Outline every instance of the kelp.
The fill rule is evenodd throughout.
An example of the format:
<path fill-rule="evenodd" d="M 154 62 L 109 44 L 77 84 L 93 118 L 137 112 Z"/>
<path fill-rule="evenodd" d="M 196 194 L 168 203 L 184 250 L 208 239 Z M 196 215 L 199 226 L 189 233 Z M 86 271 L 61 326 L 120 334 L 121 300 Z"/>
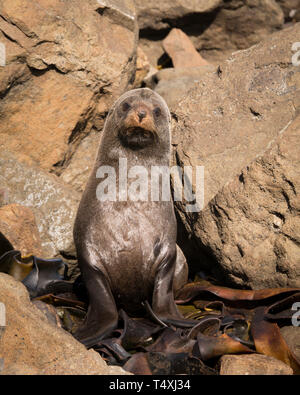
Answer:
<path fill-rule="evenodd" d="M 149 304 L 145 304 L 145 314 L 141 317 L 128 316 L 124 310 L 119 310 L 119 325 L 109 336 L 92 347 L 109 363 L 118 365 L 135 374 L 218 374 L 218 361 L 221 356 L 226 354 L 259 353 L 277 358 L 290 366 L 296 375 L 300 373 L 300 363 L 295 354 L 291 351 L 280 332 L 280 326 L 292 324 L 293 304 L 300 301 L 300 288 L 275 288 L 256 290 L 232 289 L 201 280 L 186 285 L 176 293 L 176 302 L 179 310 L 186 319 L 197 320 L 197 324 L 190 328 L 178 328 L 164 324 L 154 315 Z M 46 303 L 54 307 L 64 329 L 73 334 L 84 319 L 88 305 L 88 297 L 81 275 L 72 283 L 67 277 L 67 264 L 60 259 L 42 259 L 32 256 L 22 257 L 19 251 L 10 250 L 4 252 L 0 259 L 0 270 L 12 275 L 26 286 L 33 301 Z M 9 241 L 0 239 L 0 252 L 11 247 Z M 51 315 L 49 311 L 44 312 Z"/>
<path fill-rule="evenodd" d="M 300 288 L 271 288 L 256 290 L 235 289 L 211 284 L 203 286 L 201 282 L 195 282 L 193 283 L 188 283 L 177 292 L 176 297 L 176 303 L 180 304 L 189 302 L 201 296 L 202 295 L 208 298 L 216 297 L 221 300 L 226 300 L 231 302 L 231 305 L 239 306 L 242 302 L 244 306 L 248 306 L 255 305 L 255 303 L 274 299 L 278 296 L 280 298 L 298 293 L 300 292 Z M 206 285 L 207 281 L 205 281 Z"/>
<path fill-rule="evenodd" d="M 266 312 L 268 308 L 264 306 L 259 306 L 261 307 L 256 308 L 252 323 L 251 330 L 257 352 L 262 354 L 271 356 L 280 360 L 290 366 L 293 370 L 295 374 L 300 374 L 300 362 L 294 354 L 289 348 L 281 333 L 277 324 L 266 320 Z"/>
<path fill-rule="evenodd" d="M 148 352 L 146 353 L 139 353 L 135 354 L 127 361 L 123 367 L 126 370 L 138 375 L 174 375 L 178 374 L 197 375 L 215 375 L 217 374 L 216 370 L 207 366 L 199 359 L 192 356 L 187 353 L 179 353 Z"/>
<path fill-rule="evenodd" d="M 35 297 L 52 292 L 61 293 L 69 291 L 73 289 L 73 284 L 67 281 L 67 265 L 60 259 L 49 259 L 47 260 L 39 258 L 33 255 L 22 257 L 20 251 L 13 250 L 5 253 L 0 257 L 0 271 L 11 275 L 25 285 L 31 297 Z"/>

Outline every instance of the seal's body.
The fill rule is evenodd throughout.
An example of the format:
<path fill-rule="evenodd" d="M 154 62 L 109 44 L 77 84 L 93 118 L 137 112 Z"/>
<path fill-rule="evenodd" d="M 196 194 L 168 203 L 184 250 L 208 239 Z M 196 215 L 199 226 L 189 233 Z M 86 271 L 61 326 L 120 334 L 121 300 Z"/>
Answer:
<path fill-rule="evenodd" d="M 150 175 L 152 166 L 169 166 L 170 150 L 170 115 L 167 105 L 159 95 L 147 88 L 143 88 L 130 91 L 121 96 L 110 111 L 105 124 L 95 165 L 83 194 L 74 226 L 74 238 L 80 267 L 89 296 L 89 307 L 85 323 L 75 336 L 89 347 L 109 334 L 116 326 L 118 321 L 117 306 L 130 313 L 139 311 L 145 301 L 152 302 L 152 309 L 159 319 L 165 322 L 173 322 L 183 320 L 176 307 L 173 296 L 173 282 L 176 263 L 184 265 L 183 253 L 177 254 L 176 241 L 176 222 L 172 201 L 152 201 L 150 193 L 151 187 L 149 178 L 148 182 L 149 199 L 145 201 L 132 199 L 125 193 L 129 185 L 124 185 L 120 177 L 120 158 L 126 161 L 128 170 L 135 166 L 139 166 Z M 117 199 L 103 201 L 103 197 L 106 192 L 100 188 L 99 169 L 114 169 L 116 183 Z"/>

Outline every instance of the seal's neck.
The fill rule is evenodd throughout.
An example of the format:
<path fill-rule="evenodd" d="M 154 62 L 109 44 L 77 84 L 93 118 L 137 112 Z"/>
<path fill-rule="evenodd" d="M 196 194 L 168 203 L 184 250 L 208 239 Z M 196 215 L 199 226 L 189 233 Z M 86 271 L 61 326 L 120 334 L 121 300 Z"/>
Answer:
<path fill-rule="evenodd" d="M 100 144 L 97 156 L 96 161 L 97 166 L 106 165 L 115 167 L 118 167 L 120 160 L 123 161 L 126 159 L 128 166 L 142 166 L 146 168 L 150 168 L 153 166 L 169 166 L 170 154 L 171 149 L 169 143 L 161 142 L 156 142 L 152 145 L 144 148 L 138 149 L 132 149 L 125 147 L 118 141 L 111 144 L 109 150 L 108 148 L 107 142 L 103 141 Z"/>

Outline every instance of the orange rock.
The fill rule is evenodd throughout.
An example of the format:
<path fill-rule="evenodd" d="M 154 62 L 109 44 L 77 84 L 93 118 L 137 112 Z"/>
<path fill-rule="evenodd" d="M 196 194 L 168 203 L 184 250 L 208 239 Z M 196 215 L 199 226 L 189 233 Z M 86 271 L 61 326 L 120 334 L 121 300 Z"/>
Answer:
<path fill-rule="evenodd" d="M 204 59 L 203 59 L 199 53 L 198 53 L 189 37 L 181 30 L 174 27 L 163 41 L 163 46 L 165 50 L 168 54 L 172 60 L 174 67 L 177 68 L 193 67 L 205 65 L 209 63 Z"/>
<path fill-rule="evenodd" d="M 87 375 L 92 375 L 131 374 L 116 366 L 108 366 L 98 353 L 93 350 L 86 350 L 85 346 L 80 343 L 70 334 L 49 321 L 42 311 L 40 310 L 30 301 L 28 292 L 23 284 L 7 274 L 0 273 L 0 301 L 5 304 L 6 312 L 6 327 L 0 343 L 0 364 L 3 358 L 4 365 L 1 375 L 14 375 L 18 374 L 29 375 L 35 374 L 50 375 L 74 374 Z"/>
<path fill-rule="evenodd" d="M 54 71 L 50 71 L 38 77 L 32 76 L 31 80 L 22 87 L 22 91 L 12 91 L 2 103 L 1 108 L 3 115 L 0 122 L 0 147 L 8 149 L 12 152 L 19 152 L 18 158 L 25 161 L 29 164 L 36 163 L 42 168 L 49 169 L 56 163 L 63 159 L 65 153 L 68 148 L 68 140 L 82 115 L 87 110 L 93 94 L 70 78 Z M 24 98 L 21 101 L 20 95 Z"/>
<path fill-rule="evenodd" d="M 59 173 L 61 166 L 67 164 L 82 139 L 91 131 L 98 113 L 97 104 L 105 95 L 113 101 L 129 87 L 134 76 L 138 31 L 133 0 L 127 0 L 118 5 L 114 1 L 108 0 L 104 2 L 83 2 L 79 0 L 71 0 L 65 3 L 58 0 L 23 0 L 21 1 L 0 2 L 0 42 L 5 48 L 5 64 L 0 66 L 0 149 L 5 148 L 16 154 L 18 160 Z M 108 106 L 103 111 L 108 111 Z"/>
<path fill-rule="evenodd" d="M 16 204 L 10 204 L 0 208 L 0 231 L 10 242 L 16 250 L 20 250 L 23 256 L 30 254 L 32 254 L 40 257 L 43 256 L 43 250 L 41 246 L 41 242 L 39 232 L 36 223 L 34 215 L 30 208 Z"/>

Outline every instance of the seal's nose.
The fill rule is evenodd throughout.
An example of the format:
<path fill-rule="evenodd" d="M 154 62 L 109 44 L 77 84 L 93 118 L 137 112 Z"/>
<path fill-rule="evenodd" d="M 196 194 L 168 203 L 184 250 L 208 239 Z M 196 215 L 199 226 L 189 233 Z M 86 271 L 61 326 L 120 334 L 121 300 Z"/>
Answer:
<path fill-rule="evenodd" d="M 138 114 L 139 122 L 143 122 L 142 121 L 146 116 L 147 114 L 145 110 L 139 110 L 137 116 Z"/>

